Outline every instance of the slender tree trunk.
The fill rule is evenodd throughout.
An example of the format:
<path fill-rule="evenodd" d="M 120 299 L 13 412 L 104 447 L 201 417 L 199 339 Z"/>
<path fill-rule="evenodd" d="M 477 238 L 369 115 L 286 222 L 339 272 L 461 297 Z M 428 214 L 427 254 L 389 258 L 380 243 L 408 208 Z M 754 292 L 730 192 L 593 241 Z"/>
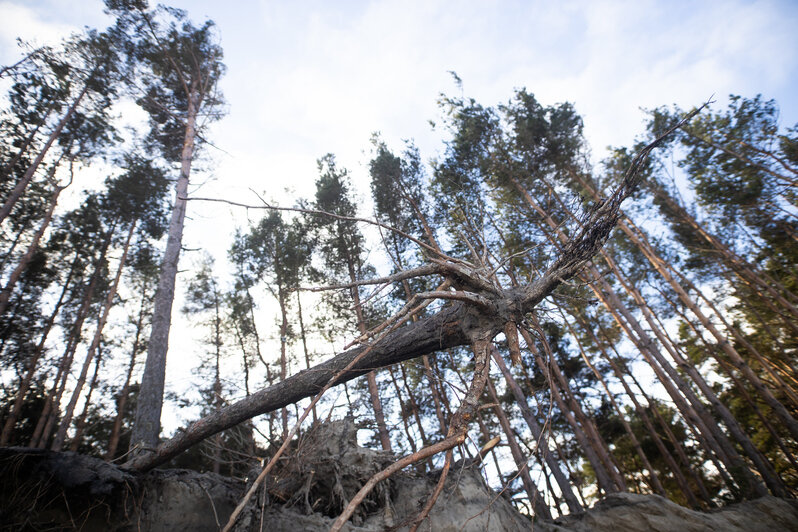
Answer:
<path fill-rule="evenodd" d="M 97 326 L 94 337 L 87 351 L 82 368 L 71 398 L 65 411 L 51 447 L 52 451 L 60 451 L 66 438 L 66 434 L 72 420 L 76 406 L 90 368 L 92 359 L 98 350 L 104 329 L 115 298 L 128 253 L 131 240 L 135 230 L 136 223 L 134 221 L 129 229 L 112 286 L 108 290 Z M 109 232 L 109 239 L 113 233 L 114 227 Z"/>
<path fill-rule="evenodd" d="M 558 385 L 550 374 L 551 373 L 542 358 L 539 352 L 533 352 L 533 356 L 541 370 L 548 378 L 552 396 L 572 429 L 575 437 L 587 459 L 593 467 L 599 487 L 606 492 L 613 492 L 618 491 L 614 481 L 610 475 L 595 449 L 595 443 L 590 440 L 585 432 L 578 423 L 571 410 L 563 398 Z M 534 345 L 529 340 L 527 346 Z"/>
<path fill-rule="evenodd" d="M 404 364 L 398 364 L 402 377 L 403 386 L 408 398 L 419 432 L 422 441 L 422 445 L 426 447 L 429 445 L 428 439 L 425 432 L 420 415 L 420 409 L 419 404 L 412 389 L 409 384 L 406 370 Z"/>
<path fill-rule="evenodd" d="M 441 367 L 439 367 L 437 354 L 431 354 L 428 358 L 432 372 L 436 375 L 441 376 L 434 379 L 430 378 L 430 382 L 432 386 L 436 385 L 440 393 L 439 396 L 444 412 L 442 412 L 444 421 L 451 418 L 453 414 L 450 402 L 445 388 L 446 380 L 445 374 Z M 448 427 L 448 422 L 441 426 L 443 428 Z M 447 352 L 451 357 L 451 350 L 447 350 Z M 441 435 L 445 438 L 445 432 Z"/>
<path fill-rule="evenodd" d="M 376 421 L 379 437 L 383 450 L 392 452 L 392 447 L 386 423 L 385 422 L 382 405 L 376 380 L 376 371 L 370 371 L 367 375 L 367 381 L 370 398 Z M 367 331 L 359 294 L 357 287 L 352 287 L 351 293 L 356 312 L 358 328 L 361 335 L 365 335 Z M 350 262 L 348 265 L 350 279 L 353 283 L 357 280 L 355 274 L 354 265 Z"/>
<path fill-rule="evenodd" d="M 590 336 L 595 344 L 599 349 L 602 356 L 609 364 L 631 401 L 638 415 L 646 427 L 659 452 L 663 457 L 687 501 L 693 507 L 698 509 L 701 505 L 689 485 L 685 476 L 672 455 L 667 449 L 645 410 L 639 402 L 636 396 L 626 382 L 622 371 L 606 351 L 601 343 L 583 316 L 572 314 Z M 706 503 L 711 505 L 711 498 L 701 480 L 695 473 L 685 455 L 683 465 L 692 473 Z M 677 451 L 682 449 L 680 443 L 674 437 L 671 442 L 674 447 L 678 447 Z"/>
<path fill-rule="evenodd" d="M 242 332 L 238 323 L 234 323 L 233 325 L 242 355 L 243 361 L 244 377 L 245 397 L 249 397 L 251 395 L 250 384 L 250 376 L 249 359 Z M 251 456 L 255 457 L 254 427 L 251 420 L 250 420 L 245 423 L 246 427 L 244 437 L 246 441 L 247 453 Z"/>
<path fill-rule="evenodd" d="M 758 449 L 739 424 L 737 420 L 722 401 L 717 396 L 712 388 L 676 346 L 675 342 L 671 341 L 675 355 L 672 355 L 680 368 L 690 367 L 686 371 L 693 379 L 722 419 L 735 439 L 740 444 L 759 471 L 763 479 L 773 493 L 778 496 L 786 496 L 786 488 L 766 458 Z M 717 360 L 720 366 L 724 370 L 746 400 L 767 428 L 771 425 L 755 403 L 751 400 L 743 383 L 732 371 L 727 362 L 720 358 Z M 670 298 L 666 300 L 673 305 L 675 310 L 694 331 L 706 346 L 706 342 L 694 325 L 678 308 Z M 780 444 L 780 438 L 774 430 L 770 432 Z M 786 457 L 791 460 L 791 454 L 787 451 Z"/>
<path fill-rule="evenodd" d="M 643 450 L 641 445 L 630 424 L 626 419 L 623 411 L 610 390 L 604 377 L 596 368 L 587 355 L 580 339 L 573 329 L 568 321 L 564 320 L 575 342 L 583 360 L 599 382 L 623 426 L 626 433 L 642 463 L 643 468 L 649 471 L 650 485 L 653 491 L 657 494 L 663 496 L 667 496 L 665 489 L 661 483 L 657 474 Z"/>
<path fill-rule="evenodd" d="M 128 365 L 125 381 L 117 399 L 117 411 L 109 440 L 108 448 L 105 457 L 106 461 L 110 461 L 115 458 L 121 434 L 122 423 L 130 392 L 130 384 L 140 346 L 140 339 L 144 329 L 144 320 L 148 298 L 145 286 L 142 294 L 138 317 L 136 323 L 136 330 L 131 350 L 130 361 Z"/>
<path fill-rule="evenodd" d="M 148 352 L 138 398 L 137 410 L 130 444 L 134 454 L 151 452 L 158 446 L 166 370 L 166 360 L 178 264 L 181 247 L 186 209 L 189 178 L 194 151 L 196 132 L 196 122 L 201 99 L 196 87 L 192 87 L 192 91 L 188 98 L 188 108 L 184 142 L 181 155 L 181 170 L 176 188 L 175 201 L 169 226 L 167 242 L 155 297 L 150 339 L 148 345 Z"/>
<path fill-rule="evenodd" d="M 215 356 L 215 368 L 213 390 L 213 401 L 214 407 L 218 410 L 222 405 L 222 390 L 220 374 L 220 349 L 217 345 Z M 220 474 L 221 466 L 222 432 L 216 434 L 213 438 L 214 442 L 212 454 L 212 471 L 216 474 Z"/>
<path fill-rule="evenodd" d="M 743 373 L 752 385 L 761 395 L 765 401 L 782 421 L 794 439 L 798 440 L 798 423 L 770 390 L 753 371 L 724 335 L 719 331 L 671 274 L 663 260 L 656 255 L 652 247 L 637 234 L 630 232 L 627 234 L 649 260 L 654 267 L 663 277 L 677 294 L 682 302 L 699 320 L 704 328 L 717 340 L 719 348 L 729 357 L 732 364 Z M 709 352 L 715 356 L 714 351 Z"/>
<path fill-rule="evenodd" d="M 38 368 L 38 363 L 44 351 L 44 346 L 58 314 L 63 304 L 78 263 L 78 256 L 77 253 L 65 281 L 58 299 L 46 323 L 39 342 L 28 364 L 28 368 L 25 376 L 21 381 L 15 399 L 14 403 L 4 424 L 0 438 L 0 446 L 5 446 L 10 443 L 16 422 L 19 418 L 26 394 Z"/>
<path fill-rule="evenodd" d="M 446 419 L 443 413 L 441 397 L 442 393 L 436 383 L 432 370 L 432 366 L 430 362 L 430 358 L 425 354 L 422 358 L 422 363 L 424 367 L 424 373 L 427 380 L 429 382 L 430 390 L 435 408 L 436 417 L 438 421 L 439 429 L 443 436 L 445 433 L 445 427 L 447 426 Z"/>
<path fill-rule="evenodd" d="M 534 510 L 535 516 L 548 520 L 552 519 L 550 511 L 538 489 L 531 477 L 528 466 L 528 460 L 524 455 L 518 443 L 512 428 L 504 412 L 500 406 L 495 406 L 494 411 L 504 432 L 523 485 L 532 506 Z M 499 400 L 494 386 L 491 379 L 488 377 L 486 385 L 491 400 L 498 405 Z"/>
<path fill-rule="evenodd" d="M 793 406 L 798 406 L 798 397 L 775 371 L 773 366 L 739 330 L 739 329 L 728 322 L 724 315 L 710 299 L 706 297 L 700 289 L 691 281 L 686 277 L 671 268 L 673 272 L 681 278 L 682 282 L 700 298 L 718 318 L 724 327 L 745 349 L 750 354 L 755 358 L 760 365 L 774 381 L 777 388 L 785 394 L 793 404 Z"/>
<path fill-rule="evenodd" d="M 486 424 L 483 417 L 480 412 L 478 412 L 476 418 L 478 425 L 484 441 L 490 441 L 492 437 L 491 433 Z M 501 479 L 505 478 L 496 453 L 497 445 L 491 449 L 489 453 L 493 462 L 496 472 L 496 476 Z M 484 457 L 483 462 L 484 464 Z"/>
<path fill-rule="evenodd" d="M 95 290 L 99 280 L 108 248 L 111 242 L 113 231 L 113 227 L 106 236 L 98 257 L 94 264 L 94 269 L 80 307 L 76 315 L 76 320 L 72 327 L 63 356 L 56 375 L 55 380 L 42 414 L 40 418 L 31 441 L 31 447 L 44 448 L 49 438 L 59 410 L 62 396 L 64 392 L 76 349 L 81 339 L 83 324 L 89 313 Z"/>
<path fill-rule="evenodd" d="M 70 443 L 69 450 L 73 452 L 77 451 L 83 436 L 84 432 L 92 395 L 97 386 L 99 369 L 102 359 L 102 351 L 98 345 L 98 354 L 95 360 L 95 365 L 93 375 L 90 382 L 84 405 L 83 411 L 77 419 L 75 425 L 75 434 Z"/>
<path fill-rule="evenodd" d="M 493 347 L 492 352 L 492 357 L 500 370 L 507 384 L 508 388 L 512 393 L 524 419 L 529 428 L 543 460 L 557 483 L 571 513 L 578 513 L 583 511 L 582 505 L 578 501 L 571 488 L 571 484 L 562 472 L 556 459 L 549 450 L 548 441 L 534 415 L 528 405 L 526 397 L 522 390 L 515 380 L 505 363 L 498 350 Z"/>
<path fill-rule="evenodd" d="M 242 356 L 242 367 L 244 374 L 244 384 L 245 396 L 250 396 L 250 374 L 249 359 L 243 335 L 239 324 L 234 320 L 233 326 Z"/>
<path fill-rule="evenodd" d="M 546 352 L 548 360 L 544 360 L 542 354 L 538 351 L 533 338 L 524 328 L 520 330 L 540 369 L 547 377 L 552 388 L 552 393 L 562 412 L 571 425 L 577 439 L 583 447 L 583 450 L 591 463 L 596 473 L 597 480 L 603 489 L 608 493 L 625 490 L 625 483 L 617 470 L 601 437 L 590 423 L 579 405 L 567 392 L 568 385 L 561 373 L 559 366 L 548 349 Z M 577 416 L 582 422 L 577 421 Z"/>
<path fill-rule="evenodd" d="M 49 226 L 52 220 L 54 211 L 57 205 L 58 198 L 63 189 L 57 185 L 50 199 L 50 204 L 40 225 L 33 237 L 28 247 L 15 268 L 11 273 L 5 286 L 0 294 L 0 315 L 5 314 L 14 288 L 22 275 L 28 267 L 31 260 L 39 247 L 39 243 L 45 231 Z M 51 170 L 51 176 L 55 173 L 56 167 L 55 164 Z"/>
<path fill-rule="evenodd" d="M 287 346 L 288 322 L 285 298 L 282 287 L 278 285 L 278 301 L 281 313 L 280 336 L 280 380 L 283 381 L 288 377 L 287 366 Z M 283 435 L 288 434 L 288 412 L 286 406 L 281 411 Z"/>
<path fill-rule="evenodd" d="M 68 121 L 72 116 L 88 91 L 89 87 L 89 83 L 94 76 L 94 72 L 91 73 L 80 92 L 51 133 L 44 145 L 22 177 L 9 194 L 2 206 L 0 206 L 0 225 L 7 218 L 14 206 L 19 200 L 39 167 L 51 146 L 59 136 Z"/>
<path fill-rule="evenodd" d="M 411 448 L 412 453 L 416 453 L 418 449 L 410 429 L 410 425 L 408 419 L 411 414 L 402 396 L 402 392 L 398 384 L 392 367 L 389 367 L 388 370 L 393 387 L 400 405 L 400 415 L 408 442 Z"/>
<path fill-rule="evenodd" d="M 311 368 L 309 352 L 307 344 L 306 334 L 303 317 L 300 292 L 297 290 L 296 294 L 297 298 L 297 306 L 298 318 L 300 326 L 300 334 L 303 346 L 303 351 L 306 364 L 306 370 Z M 312 409 L 312 414 L 314 423 L 318 421 L 316 406 L 315 404 Z"/>

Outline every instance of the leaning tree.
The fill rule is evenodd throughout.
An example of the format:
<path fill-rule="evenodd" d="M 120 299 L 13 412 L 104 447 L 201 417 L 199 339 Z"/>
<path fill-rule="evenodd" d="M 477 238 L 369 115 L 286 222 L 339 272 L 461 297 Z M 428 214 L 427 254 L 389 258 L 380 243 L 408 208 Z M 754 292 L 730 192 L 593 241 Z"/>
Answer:
<path fill-rule="evenodd" d="M 346 288 L 385 284 L 422 277 L 438 276 L 443 278 L 437 289 L 414 294 L 398 313 L 361 336 L 358 345 L 309 370 L 303 371 L 213 413 L 190 425 L 149 454 L 133 457 L 126 465 L 129 469 L 144 471 L 154 468 L 206 438 L 255 416 L 275 410 L 309 397 L 313 400 L 259 478 L 263 478 L 322 394 L 330 388 L 363 375 L 374 369 L 423 356 L 447 348 L 469 346 L 473 351 L 474 370 L 467 392 L 449 425 L 446 439 L 430 447 L 414 459 L 420 459 L 451 448 L 464 441 L 467 425 L 474 415 L 486 382 L 493 338 L 505 330 L 507 323 L 524 323 L 525 316 L 557 288 L 579 273 L 604 244 L 618 221 L 622 202 L 637 189 L 641 178 L 640 170 L 650 153 L 663 139 L 698 113 L 697 108 L 641 150 L 631 162 L 623 178 L 611 193 L 591 206 L 557 256 L 532 282 L 503 287 L 483 262 L 448 256 L 437 247 L 405 233 L 401 233 L 422 250 L 427 260 L 425 264 L 387 277 L 355 281 L 341 286 Z M 262 206 L 266 208 L 302 211 L 311 216 L 376 224 L 385 231 L 399 231 L 387 225 L 346 214 L 338 214 L 319 210 Z M 418 314 L 435 300 L 445 300 L 448 304 L 420 319 L 410 322 L 410 315 Z"/>

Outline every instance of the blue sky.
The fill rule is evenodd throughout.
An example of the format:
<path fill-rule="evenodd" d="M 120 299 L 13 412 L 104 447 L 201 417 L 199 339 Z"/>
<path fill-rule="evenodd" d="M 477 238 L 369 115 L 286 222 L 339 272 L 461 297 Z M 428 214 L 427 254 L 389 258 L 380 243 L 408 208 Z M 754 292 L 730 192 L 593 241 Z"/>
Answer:
<path fill-rule="evenodd" d="M 641 131 L 645 115 L 639 109 L 676 103 L 683 107 L 698 105 L 714 94 L 721 104 L 729 93 L 751 96 L 760 93 L 779 102 L 785 126 L 798 121 L 798 1 L 566 1 L 558 2 L 413 0 L 362 2 L 307 1 L 303 2 L 181 0 L 169 4 L 186 9 L 196 22 L 209 18 L 217 22 L 228 69 L 222 85 L 230 111 L 207 135 L 222 151 L 210 150 L 212 160 L 194 173 L 195 194 L 256 203 L 250 187 L 287 204 L 293 201 L 283 190 L 290 186 L 295 196 L 312 196 L 317 158 L 331 151 L 351 172 L 365 205 L 368 192 L 366 173 L 370 134 L 379 130 L 390 146 L 401 149 L 401 139 L 415 139 L 425 160 L 435 157 L 441 148 L 439 135 L 427 122 L 438 118 L 436 101 L 440 93 L 460 94 L 447 71 L 456 71 L 463 81 L 465 94 L 488 106 L 507 101 L 515 88 L 527 87 L 544 105 L 571 100 L 585 119 L 585 132 L 597 161 L 608 145 L 629 145 Z M 45 44 L 84 26 L 103 28 L 109 23 L 100 0 L 0 0 L 0 64 L 12 64 L 20 56 L 14 43 L 17 37 Z M 245 212 L 218 204 L 190 207 L 185 246 L 210 248 L 218 259 L 223 259 L 234 227 L 246 224 Z M 186 334 L 185 324 L 176 315 L 176 335 Z M 177 354 L 170 354 L 170 365 L 187 363 Z"/>

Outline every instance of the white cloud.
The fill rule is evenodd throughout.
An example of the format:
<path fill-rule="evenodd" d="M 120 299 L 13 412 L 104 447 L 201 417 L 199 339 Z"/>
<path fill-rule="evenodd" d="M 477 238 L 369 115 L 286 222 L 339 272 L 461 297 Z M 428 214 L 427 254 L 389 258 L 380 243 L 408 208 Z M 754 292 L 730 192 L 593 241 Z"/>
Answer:
<path fill-rule="evenodd" d="M 0 51 L 0 55 L 5 65 L 11 62 L 20 55 L 18 51 L 17 42 L 18 37 L 37 45 L 55 44 L 64 36 L 78 28 L 64 23 L 44 21 L 33 7 L 10 2 L 0 2 Z"/>

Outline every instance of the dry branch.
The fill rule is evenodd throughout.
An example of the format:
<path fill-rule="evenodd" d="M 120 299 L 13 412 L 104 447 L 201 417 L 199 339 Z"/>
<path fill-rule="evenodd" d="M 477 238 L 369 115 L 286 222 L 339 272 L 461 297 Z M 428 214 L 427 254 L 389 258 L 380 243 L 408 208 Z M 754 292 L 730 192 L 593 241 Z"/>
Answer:
<path fill-rule="evenodd" d="M 608 198 L 598 203 L 585 217 L 584 224 L 576 236 L 567 243 L 559 257 L 538 279 L 522 288 L 498 289 L 483 279 L 476 268 L 464 261 L 449 258 L 419 240 L 400 232 L 404 236 L 443 260 L 435 261 L 439 266 L 444 261 L 450 261 L 464 283 L 483 290 L 478 299 L 483 304 L 483 298 L 494 311 L 484 311 L 484 305 L 469 305 L 458 300 L 435 314 L 392 331 L 369 345 L 350 349 L 315 367 L 301 372 L 227 407 L 221 409 L 193 423 L 157 448 L 154 452 L 138 456 L 126 464 L 128 468 L 140 471 L 152 469 L 206 438 L 255 416 L 273 411 L 317 394 L 332 380 L 332 385 L 344 383 L 372 370 L 449 348 L 471 344 L 475 334 L 486 334 L 491 338 L 500 332 L 507 322 L 521 323 L 525 314 L 529 312 L 561 284 L 575 275 L 603 246 L 619 218 L 621 203 L 636 189 L 640 179 L 639 172 L 648 154 L 667 136 L 704 108 L 705 104 L 692 112 L 646 147 L 636 156 L 620 185 Z M 221 202 L 252 208 L 265 208 L 344 218 L 336 214 L 297 208 L 247 205 L 213 198 L 192 198 L 198 200 Z M 393 232 L 397 229 L 368 219 L 344 217 L 353 220 L 378 225 Z M 360 356 L 368 348 L 368 354 Z"/>
<path fill-rule="evenodd" d="M 466 437 L 463 433 L 429 446 L 398 460 L 389 466 L 373 476 L 369 480 L 361 489 L 349 503 L 330 528 L 330 532 L 338 532 L 349 519 L 358 506 L 379 482 L 387 479 L 395 473 L 408 466 L 414 463 L 432 456 L 440 452 L 448 450 L 464 442 Z"/>

